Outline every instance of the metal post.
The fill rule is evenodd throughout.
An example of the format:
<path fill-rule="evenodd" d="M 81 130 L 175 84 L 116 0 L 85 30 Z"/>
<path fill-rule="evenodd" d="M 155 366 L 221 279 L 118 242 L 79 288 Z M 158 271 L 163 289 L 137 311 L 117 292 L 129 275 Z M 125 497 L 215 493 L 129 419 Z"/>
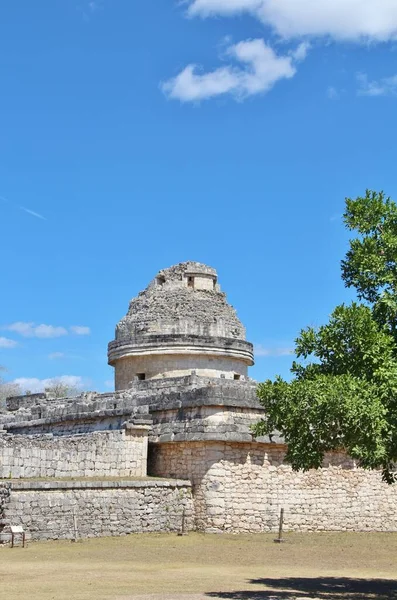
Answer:
<path fill-rule="evenodd" d="M 280 512 L 279 523 L 279 527 L 278 538 L 274 539 L 274 542 L 279 543 L 281 543 L 285 541 L 282 537 L 283 529 L 284 512 L 284 508 L 281 508 Z"/>
<path fill-rule="evenodd" d="M 73 512 L 73 517 L 74 535 L 74 539 L 71 541 L 77 542 L 78 538 L 78 532 L 77 519 L 76 510 L 74 507 Z"/>
<path fill-rule="evenodd" d="M 178 534 L 179 536 L 183 536 L 188 534 L 185 531 L 185 509 L 183 509 L 182 516 L 181 530 L 180 531 Z"/>

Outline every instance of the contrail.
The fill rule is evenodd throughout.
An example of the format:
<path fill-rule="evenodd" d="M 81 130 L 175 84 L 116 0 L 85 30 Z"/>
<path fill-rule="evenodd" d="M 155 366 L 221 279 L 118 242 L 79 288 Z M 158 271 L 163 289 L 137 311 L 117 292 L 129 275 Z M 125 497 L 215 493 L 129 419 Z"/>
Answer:
<path fill-rule="evenodd" d="M 35 217 L 44 220 L 48 220 L 44 216 L 34 211 L 23 206 L 18 205 L 3 196 L 0 196 L 1 200 L 8 203 L 25 212 Z"/>
<path fill-rule="evenodd" d="M 28 213 L 36 217 L 41 219 L 46 220 L 46 218 L 40 214 L 25 207 L 21 206 L 18 207 L 22 210 L 23 210 Z"/>

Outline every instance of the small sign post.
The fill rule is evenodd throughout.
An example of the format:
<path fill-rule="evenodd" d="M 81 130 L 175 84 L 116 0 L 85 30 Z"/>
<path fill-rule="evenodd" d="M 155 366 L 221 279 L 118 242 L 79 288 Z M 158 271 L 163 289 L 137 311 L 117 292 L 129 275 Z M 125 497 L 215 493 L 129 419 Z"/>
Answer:
<path fill-rule="evenodd" d="M 11 548 L 15 547 L 14 546 L 14 539 L 16 534 L 18 534 L 22 536 L 22 546 L 24 549 L 25 545 L 25 532 L 22 526 L 11 526 Z"/>

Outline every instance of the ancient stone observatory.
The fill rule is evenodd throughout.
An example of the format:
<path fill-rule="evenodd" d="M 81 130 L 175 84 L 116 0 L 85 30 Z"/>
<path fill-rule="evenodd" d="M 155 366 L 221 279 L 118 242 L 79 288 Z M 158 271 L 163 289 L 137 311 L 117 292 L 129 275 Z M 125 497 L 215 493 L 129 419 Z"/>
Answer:
<path fill-rule="evenodd" d="M 161 271 L 144 291 L 131 301 L 127 315 L 117 324 L 115 340 L 109 344 L 108 355 L 109 363 L 115 367 L 115 390 L 129 388 L 133 381 L 190 375 L 194 371 L 197 375 L 238 380 L 247 377 L 247 367 L 253 364 L 253 347 L 245 339 L 245 331 L 234 310 L 228 303 L 217 281 L 217 273 L 213 268 L 194 262 L 186 262 Z"/>
<path fill-rule="evenodd" d="M 378 471 L 362 471 L 344 453 L 328 455 L 321 470 L 294 474 L 284 460 L 286 446 L 278 436 L 253 439 L 250 426 L 264 415 L 256 396 L 256 383 L 247 376 L 247 369 L 253 362 L 253 347 L 245 338 L 245 330 L 220 289 L 215 270 L 199 263 L 186 262 L 161 271 L 144 291 L 131 301 L 127 315 L 117 324 L 115 340 L 108 345 L 108 360 L 115 369 L 116 391 L 103 394 L 88 392 L 74 398 L 53 399 L 44 393 L 7 399 L 7 410 L 0 414 L 0 540 L 9 538 L 9 526 L 22 524 L 34 538 L 77 537 L 96 535 L 115 535 L 140 531 L 177 531 L 184 515 L 186 528 L 209 532 L 244 532 L 277 531 L 279 509 L 284 507 L 286 528 L 293 530 L 397 530 L 397 487 L 384 484 Z"/>

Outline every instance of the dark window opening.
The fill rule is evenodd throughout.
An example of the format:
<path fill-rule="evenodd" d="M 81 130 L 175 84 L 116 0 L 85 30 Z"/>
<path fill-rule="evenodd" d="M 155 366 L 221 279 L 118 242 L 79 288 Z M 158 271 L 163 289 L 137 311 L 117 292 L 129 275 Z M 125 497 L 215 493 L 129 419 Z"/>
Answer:
<path fill-rule="evenodd" d="M 234 380 L 240 380 L 240 376 L 241 378 L 240 374 L 234 374 Z"/>
<path fill-rule="evenodd" d="M 137 373 L 137 379 L 140 380 L 145 380 L 146 376 L 145 378 L 145 373 Z"/>
<path fill-rule="evenodd" d="M 163 276 L 158 276 L 157 279 L 157 285 L 158 285 L 162 286 L 165 282 L 165 277 Z"/>
<path fill-rule="evenodd" d="M 188 287 L 193 288 L 194 288 L 194 277 L 190 276 L 188 278 Z"/>

